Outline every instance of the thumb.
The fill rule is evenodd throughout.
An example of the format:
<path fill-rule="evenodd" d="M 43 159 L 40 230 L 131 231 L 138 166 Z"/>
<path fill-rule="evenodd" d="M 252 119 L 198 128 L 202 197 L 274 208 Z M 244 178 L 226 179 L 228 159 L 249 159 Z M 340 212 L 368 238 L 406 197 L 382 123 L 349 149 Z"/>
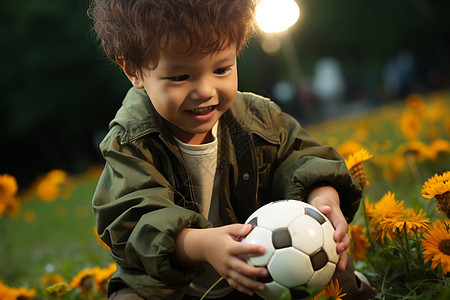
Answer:
<path fill-rule="evenodd" d="M 320 211 L 325 214 L 327 214 L 331 212 L 331 201 L 330 199 L 326 197 L 319 196 L 314 198 L 310 201 L 310 204 L 316 207 Z"/>
<path fill-rule="evenodd" d="M 231 224 L 233 225 L 228 225 L 229 230 L 229 234 L 230 234 L 234 237 L 241 237 L 245 236 L 251 231 L 252 227 L 250 224 Z"/>

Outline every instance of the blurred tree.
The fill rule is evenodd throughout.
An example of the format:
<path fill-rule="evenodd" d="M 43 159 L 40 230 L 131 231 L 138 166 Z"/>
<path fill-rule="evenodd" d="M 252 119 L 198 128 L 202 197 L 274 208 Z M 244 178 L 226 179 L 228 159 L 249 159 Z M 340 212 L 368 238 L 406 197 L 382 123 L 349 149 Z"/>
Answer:
<path fill-rule="evenodd" d="M 32 180 L 37 173 L 53 168 L 63 168 L 70 171 L 81 171 L 93 160 L 97 159 L 93 139 L 96 132 L 107 129 L 108 122 L 114 115 L 128 87 L 127 80 L 107 62 L 103 58 L 93 35 L 90 30 L 90 21 L 86 13 L 88 5 L 88 1 L 58 0 L 3 0 L 0 5 L 1 27 L 0 35 L 5 44 L 0 50 L 3 61 L 1 81 L 0 134 L 2 145 L 0 172 L 18 173 L 25 183 Z"/>

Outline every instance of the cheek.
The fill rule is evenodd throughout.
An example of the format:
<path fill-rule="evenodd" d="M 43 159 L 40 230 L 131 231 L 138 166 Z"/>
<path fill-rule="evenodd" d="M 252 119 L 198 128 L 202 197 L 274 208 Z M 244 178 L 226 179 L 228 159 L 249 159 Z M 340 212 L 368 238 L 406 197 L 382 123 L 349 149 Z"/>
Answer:
<path fill-rule="evenodd" d="M 179 109 L 182 105 L 186 96 L 183 90 L 184 89 L 177 88 L 179 89 L 174 88 L 176 89 L 169 89 L 165 91 L 164 95 L 165 101 L 164 105 L 169 109 L 172 111 L 175 111 Z"/>
<path fill-rule="evenodd" d="M 169 113 L 173 113 L 179 109 L 183 102 L 182 93 L 176 89 L 165 88 L 163 89 L 155 89 L 151 90 L 148 94 L 155 108 L 161 115 L 165 115 Z"/>
<path fill-rule="evenodd" d="M 236 96 L 237 90 L 237 80 L 229 80 L 231 81 L 227 82 L 226 86 L 224 86 L 224 94 L 227 99 L 227 102 L 231 102 L 230 105 L 234 100 Z"/>

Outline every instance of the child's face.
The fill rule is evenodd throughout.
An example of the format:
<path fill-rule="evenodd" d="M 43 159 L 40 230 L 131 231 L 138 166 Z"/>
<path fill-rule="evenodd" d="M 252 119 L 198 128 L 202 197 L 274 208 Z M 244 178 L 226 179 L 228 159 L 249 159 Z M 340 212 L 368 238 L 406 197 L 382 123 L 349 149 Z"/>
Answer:
<path fill-rule="evenodd" d="M 167 122 L 169 128 L 176 137 L 186 143 L 199 144 L 211 141 L 211 129 L 219 119 L 231 106 L 235 98 L 237 91 L 236 45 L 232 44 L 228 47 L 216 53 L 208 54 L 195 53 L 187 55 L 179 52 L 172 42 L 168 47 L 175 50 L 161 55 L 158 65 L 155 69 L 145 72 L 143 76 L 132 82 L 137 88 L 145 88 L 156 110 Z"/>

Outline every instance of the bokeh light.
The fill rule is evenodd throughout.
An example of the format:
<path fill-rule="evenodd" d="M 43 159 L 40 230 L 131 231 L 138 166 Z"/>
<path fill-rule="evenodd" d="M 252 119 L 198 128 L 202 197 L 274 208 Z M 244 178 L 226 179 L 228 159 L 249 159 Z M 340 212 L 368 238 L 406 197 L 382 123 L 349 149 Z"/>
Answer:
<path fill-rule="evenodd" d="M 296 23 L 299 18 L 300 14 L 300 9 L 296 2 L 292 0 L 261 0 L 256 9 L 256 16 L 255 16 L 257 23 L 261 30 L 268 33 L 272 33 L 281 32 L 286 30 Z"/>

